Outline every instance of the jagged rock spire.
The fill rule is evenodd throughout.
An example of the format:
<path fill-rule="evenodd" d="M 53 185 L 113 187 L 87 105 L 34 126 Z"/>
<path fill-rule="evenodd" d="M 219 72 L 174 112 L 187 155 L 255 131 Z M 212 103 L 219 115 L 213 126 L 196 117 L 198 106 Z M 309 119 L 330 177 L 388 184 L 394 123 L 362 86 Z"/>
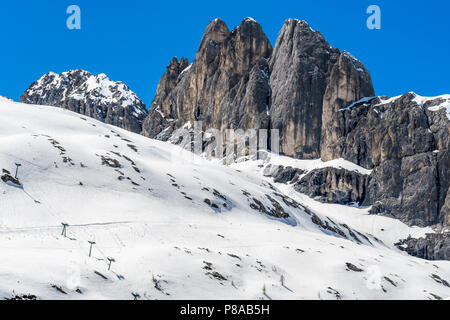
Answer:
<path fill-rule="evenodd" d="M 176 81 L 171 78 L 167 72 L 160 81 L 159 88 L 170 88 L 175 84 L 172 90 L 168 94 L 159 89 L 150 108 L 150 114 L 144 124 L 143 129 L 145 135 L 166 140 L 174 129 L 182 126 L 187 122 L 198 120 L 203 121 L 204 129 L 212 127 L 220 129 L 231 128 L 258 128 L 268 126 L 268 118 L 266 109 L 269 92 L 267 73 L 267 61 L 272 51 L 271 44 L 258 23 L 252 19 L 244 19 L 238 27 L 231 31 L 221 19 L 215 19 L 207 26 L 192 64 L 187 71 L 177 77 Z"/>

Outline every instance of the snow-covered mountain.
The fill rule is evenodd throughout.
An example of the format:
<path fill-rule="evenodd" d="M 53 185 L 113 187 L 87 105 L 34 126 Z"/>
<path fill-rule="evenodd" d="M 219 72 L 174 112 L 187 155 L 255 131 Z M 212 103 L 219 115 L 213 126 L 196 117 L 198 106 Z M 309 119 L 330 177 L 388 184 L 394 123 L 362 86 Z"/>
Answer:
<path fill-rule="evenodd" d="M 285 168 L 279 173 L 285 175 L 281 180 L 294 184 L 297 191 L 330 203 L 349 204 L 355 202 L 359 205 L 371 207 L 370 214 L 396 218 L 410 226 L 431 227 L 437 232 L 436 236 L 426 237 L 424 241 L 410 238 L 401 243 L 406 251 L 416 256 L 432 260 L 450 260 L 450 119 L 448 115 L 449 95 L 427 98 L 411 92 L 393 98 L 376 96 L 369 70 L 355 56 L 330 44 L 320 32 L 312 29 L 305 21 L 289 19 L 284 22 L 273 48 L 260 23 L 248 17 L 232 30 L 220 19 L 213 20 L 206 27 L 196 54 L 191 64 L 185 59 L 172 59 L 160 80 L 147 117 L 143 123 L 142 135 L 164 141 L 178 141 L 177 131 L 188 126 L 195 127 L 195 122 L 203 131 L 220 130 L 224 142 L 227 129 L 258 130 L 277 130 L 275 143 L 272 147 L 272 135 L 258 139 L 259 148 L 268 148 L 297 159 L 320 159 L 328 161 L 343 158 L 371 171 L 369 176 L 345 170 L 323 169 L 308 173 L 295 181 L 285 180 L 295 178 L 295 170 Z"/>
<path fill-rule="evenodd" d="M 138 97 L 126 84 L 110 80 L 105 74 L 100 74 L 95 76 L 88 72 L 83 70 L 72 70 L 58 74 L 50 71 L 32 84 L 30 86 L 21 97 L 21 102 L 33 104 L 48 105 L 65 108 L 94 118 L 103 122 L 117 126 L 138 133 L 142 132 L 142 123 L 147 115 L 147 111 L 145 105 Z"/>
<path fill-rule="evenodd" d="M 0 185 L 0 298 L 20 297 L 46 299 L 132 299 L 135 292 L 143 299 L 436 299 L 450 297 L 450 261 L 426 261 L 408 255 L 394 247 L 394 243 L 409 236 L 420 237 L 433 230 L 429 228 L 409 227 L 398 220 L 369 214 L 369 208 L 322 203 L 296 192 L 292 185 L 273 182 L 266 169 L 270 165 L 290 166 L 303 170 L 304 174 L 318 168 L 343 168 L 363 175 L 371 172 L 345 160 L 298 160 L 268 154 L 265 160 L 244 161 L 227 166 L 203 159 L 169 143 L 153 140 L 64 109 L 18 103 L 0 99 L 0 169 L 3 177 L 15 177 L 16 163 L 20 164 L 18 175 L 21 188 L 5 178 Z M 62 235 L 62 223 L 68 224 L 66 237 Z M 91 258 L 89 241 L 94 241 Z"/>

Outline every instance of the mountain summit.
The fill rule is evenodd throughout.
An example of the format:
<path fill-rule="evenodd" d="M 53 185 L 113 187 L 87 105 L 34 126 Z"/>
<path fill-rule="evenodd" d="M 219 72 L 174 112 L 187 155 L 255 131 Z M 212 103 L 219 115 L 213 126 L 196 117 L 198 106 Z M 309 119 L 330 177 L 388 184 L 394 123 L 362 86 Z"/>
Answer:
<path fill-rule="evenodd" d="M 156 95 L 150 107 L 150 113 L 143 125 L 143 132 L 146 136 L 163 140 L 167 140 L 171 133 L 188 122 L 203 121 L 205 130 L 209 128 L 217 128 L 221 130 L 228 128 L 269 128 L 269 119 L 266 112 L 270 91 L 268 84 L 268 60 L 272 51 L 272 46 L 258 23 L 252 19 L 243 19 L 240 25 L 231 31 L 221 19 L 216 19 L 210 22 L 206 28 L 193 62 L 189 67 L 182 68 L 174 67 L 174 59 L 169 65 L 166 72 L 159 83 Z"/>
<path fill-rule="evenodd" d="M 67 109 L 88 116 L 92 117 L 105 123 L 115 125 L 133 132 L 140 133 L 142 129 L 142 122 L 147 115 L 147 111 L 145 105 L 129 87 L 123 83 L 110 80 L 105 74 L 100 74 L 95 76 L 88 72 L 83 70 L 74 70 L 58 74 L 51 72 L 46 74 L 30 86 L 21 97 L 20 101 L 24 103 L 55 106 Z"/>

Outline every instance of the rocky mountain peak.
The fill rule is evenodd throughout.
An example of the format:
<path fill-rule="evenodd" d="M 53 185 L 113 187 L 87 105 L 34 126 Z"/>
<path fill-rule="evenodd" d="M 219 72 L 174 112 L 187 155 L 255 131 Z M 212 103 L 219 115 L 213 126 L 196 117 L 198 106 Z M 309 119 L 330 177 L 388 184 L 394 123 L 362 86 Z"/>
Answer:
<path fill-rule="evenodd" d="M 201 48 L 207 45 L 212 45 L 223 42 L 228 36 L 230 32 L 225 22 L 219 18 L 216 18 L 216 19 L 210 22 L 206 28 L 201 42 L 200 47 Z"/>
<path fill-rule="evenodd" d="M 282 30 L 285 28 L 289 28 L 287 29 L 293 28 L 297 28 L 307 32 L 315 32 L 315 30 L 313 30 L 305 20 L 302 20 L 290 18 L 285 20 Z"/>
<path fill-rule="evenodd" d="M 277 39 L 270 61 L 270 82 L 272 90 L 270 113 L 272 127 L 280 130 L 280 152 L 293 157 L 304 158 L 320 158 L 320 140 L 322 125 L 323 98 L 327 87 L 332 68 L 339 58 L 340 53 L 338 49 L 332 48 L 319 32 L 312 30 L 306 22 L 294 19 L 290 19 L 285 21 Z"/>
<path fill-rule="evenodd" d="M 241 21 L 240 25 L 235 28 L 234 31 L 238 31 L 244 33 L 250 34 L 253 33 L 257 33 L 262 32 L 262 28 L 260 24 L 257 21 L 250 17 L 247 17 Z"/>
<path fill-rule="evenodd" d="M 51 72 L 47 73 L 29 87 L 21 97 L 21 102 L 32 104 L 37 104 L 55 106 L 65 108 L 97 119 L 106 123 L 116 125 L 132 131 L 140 133 L 143 119 L 147 116 L 147 111 L 144 104 L 128 86 L 121 82 L 112 81 L 103 73 L 95 76 L 88 72 L 83 70 L 71 70 L 58 74 Z"/>
<path fill-rule="evenodd" d="M 174 64 L 168 69 L 159 82 L 157 93 L 150 108 L 150 115 L 144 123 L 143 131 L 146 136 L 167 139 L 173 130 L 182 126 L 187 122 L 202 120 L 206 129 L 212 127 L 221 129 L 229 126 L 247 128 L 247 124 L 257 128 L 261 126 L 260 114 L 265 114 L 269 92 L 267 81 L 260 82 L 258 77 L 251 77 L 252 72 L 260 69 L 260 60 L 269 58 L 273 48 L 258 22 L 248 18 L 243 20 L 241 24 L 230 32 L 226 24 L 220 19 L 213 20 L 206 28 L 197 53 L 191 66 L 187 67 L 179 73 L 179 68 Z M 262 95 L 255 100 L 253 92 L 257 87 L 262 89 Z M 268 122 L 266 118 L 264 122 L 266 127 Z"/>

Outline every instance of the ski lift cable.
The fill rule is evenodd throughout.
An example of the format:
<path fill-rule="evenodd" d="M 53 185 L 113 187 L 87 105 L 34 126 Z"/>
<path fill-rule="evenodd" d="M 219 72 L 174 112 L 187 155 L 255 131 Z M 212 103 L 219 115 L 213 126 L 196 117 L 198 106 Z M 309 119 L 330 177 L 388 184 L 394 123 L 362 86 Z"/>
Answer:
<path fill-rule="evenodd" d="M 43 204 L 46 209 L 48 209 L 44 211 L 46 212 L 53 216 L 53 217 L 58 219 L 58 221 L 63 221 L 61 220 L 62 218 L 60 214 L 55 213 L 52 207 L 46 203 L 48 201 L 41 201 L 40 204 Z M 106 261 L 108 257 L 101 249 L 101 247 L 97 242 L 95 247 L 101 255 L 106 264 Z M 78 234 L 74 234 L 81 240 L 87 242 L 91 239 L 87 239 L 80 233 Z M 45 199 L 39 191 L 34 190 L 38 195 L 41 199 Z M 80 251 L 81 250 L 82 246 L 81 242 L 79 242 Z"/>

